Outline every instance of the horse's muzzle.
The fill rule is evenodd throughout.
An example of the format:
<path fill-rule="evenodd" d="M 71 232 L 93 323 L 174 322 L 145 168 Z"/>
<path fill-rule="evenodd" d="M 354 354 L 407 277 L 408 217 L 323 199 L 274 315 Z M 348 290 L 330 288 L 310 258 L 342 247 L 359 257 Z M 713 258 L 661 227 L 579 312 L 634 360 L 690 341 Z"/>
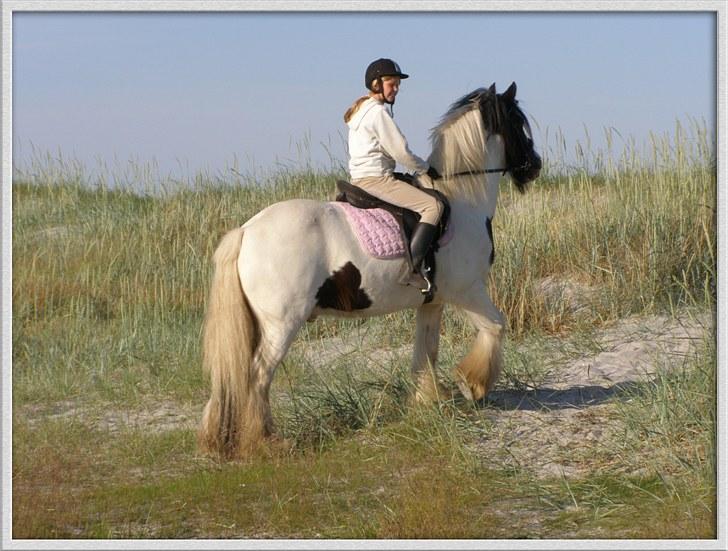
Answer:
<path fill-rule="evenodd" d="M 539 175 L 542 168 L 542 161 L 539 155 L 535 153 L 523 167 L 512 171 L 511 174 L 516 181 L 520 184 L 526 184 L 536 179 Z"/>

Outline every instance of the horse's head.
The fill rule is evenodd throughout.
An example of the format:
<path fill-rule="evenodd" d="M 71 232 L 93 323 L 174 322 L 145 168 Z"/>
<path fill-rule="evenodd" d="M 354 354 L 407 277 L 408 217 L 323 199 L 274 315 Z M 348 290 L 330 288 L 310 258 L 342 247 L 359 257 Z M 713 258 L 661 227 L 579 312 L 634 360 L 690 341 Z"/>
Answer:
<path fill-rule="evenodd" d="M 542 166 L 541 158 L 535 150 L 528 119 L 519 107 L 516 98 L 516 83 L 512 84 L 503 94 L 496 93 L 495 83 L 488 88 L 479 88 L 461 98 L 453 104 L 432 132 L 433 151 L 429 161 L 446 176 L 475 175 L 484 172 L 509 172 L 519 191 L 524 191 L 528 183 L 538 177 Z M 499 135 L 504 149 L 491 166 L 485 169 L 488 155 L 486 144 L 487 136 Z"/>
<path fill-rule="evenodd" d="M 491 126 L 490 131 L 499 135 L 503 138 L 505 150 L 506 171 L 511 175 L 518 189 L 523 192 L 528 184 L 537 178 L 542 167 L 542 161 L 534 147 L 530 125 L 526 116 L 519 107 L 516 98 L 516 84 L 514 81 L 503 94 L 496 94 L 494 83 L 480 98 L 480 108 L 486 126 Z"/>

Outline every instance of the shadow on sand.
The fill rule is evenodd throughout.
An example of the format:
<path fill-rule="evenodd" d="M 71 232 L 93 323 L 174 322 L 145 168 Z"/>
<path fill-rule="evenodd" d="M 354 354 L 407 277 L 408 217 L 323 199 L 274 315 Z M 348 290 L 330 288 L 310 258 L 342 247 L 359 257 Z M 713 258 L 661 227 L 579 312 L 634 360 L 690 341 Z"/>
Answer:
<path fill-rule="evenodd" d="M 494 390 L 489 393 L 486 399 L 481 401 L 479 405 L 483 407 L 492 407 L 503 410 L 519 410 L 526 411 L 557 410 L 575 408 L 581 408 L 598 405 L 611 399 L 627 393 L 635 393 L 640 385 L 634 382 L 622 382 L 609 387 L 594 385 L 586 386 L 580 385 L 565 389 L 542 388 L 534 390 L 521 391 L 513 390 Z"/>

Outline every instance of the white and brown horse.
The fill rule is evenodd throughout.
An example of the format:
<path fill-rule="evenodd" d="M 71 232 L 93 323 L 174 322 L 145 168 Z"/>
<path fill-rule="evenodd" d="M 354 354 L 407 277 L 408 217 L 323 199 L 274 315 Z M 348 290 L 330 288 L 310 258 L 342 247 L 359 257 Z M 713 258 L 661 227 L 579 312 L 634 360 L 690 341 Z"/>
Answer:
<path fill-rule="evenodd" d="M 485 396 L 498 377 L 502 363 L 502 343 L 506 321 L 493 303 L 487 291 L 487 278 L 494 256 L 491 221 L 495 213 L 500 177 L 508 172 L 521 192 L 540 173 L 541 159 L 534 149 L 528 121 L 517 103 L 515 82 L 504 93 L 497 94 L 494 86 L 475 90 L 454 103 L 431 134 L 432 152 L 428 161 L 444 176 L 435 183 L 450 201 L 452 238 L 437 251 L 437 291 L 432 302 L 425 304 L 419 289 L 398 283 L 407 259 L 378 259 L 363 251 L 342 209 L 337 204 L 310 200 L 289 200 L 269 206 L 224 236 L 214 255 L 215 269 L 208 303 L 203 335 L 203 366 L 211 378 L 211 396 L 205 408 L 199 433 L 201 449 L 226 458 L 246 455 L 272 435 L 273 427 L 268 392 L 276 369 L 303 324 L 317 316 L 377 316 L 408 308 L 417 308 L 416 333 L 412 368 L 417 400 L 435 400 L 438 390 L 431 371 L 437 360 L 441 318 L 446 302 L 464 311 L 478 331 L 472 350 L 455 368 L 455 379 L 464 395 L 476 400 Z"/>

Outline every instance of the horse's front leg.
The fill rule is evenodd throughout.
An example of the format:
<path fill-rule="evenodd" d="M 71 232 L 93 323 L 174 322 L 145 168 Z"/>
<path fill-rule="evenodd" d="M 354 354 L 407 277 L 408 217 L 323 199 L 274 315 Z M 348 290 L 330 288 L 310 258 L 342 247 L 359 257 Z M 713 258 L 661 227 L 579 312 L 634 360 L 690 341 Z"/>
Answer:
<path fill-rule="evenodd" d="M 493 387 L 501 371 L 503 363 L 503 342 L 505 330 L 505 318 L 503 314 L 493 303 L 488 294 L 487 289 L 484 284 L 477 284 L 458 302 L 478 332 L 471 351 L 464 357 L 454 371 L 454 378 L 464 396 L 473 400 L 478 400 L 484 397 Z"/>
<path fill-rule="evenodd" d="M 416 388 L 414 398 L 416 402 L 431 402 L 445 397 L 443 389 L 436 380 L 435 369 L 438 355 L 441 321 L 444 305 L 431 303 L 420 306 L 417 311 L 416 322 L 416 334 L 412 365 L 412 377 Z"/>

